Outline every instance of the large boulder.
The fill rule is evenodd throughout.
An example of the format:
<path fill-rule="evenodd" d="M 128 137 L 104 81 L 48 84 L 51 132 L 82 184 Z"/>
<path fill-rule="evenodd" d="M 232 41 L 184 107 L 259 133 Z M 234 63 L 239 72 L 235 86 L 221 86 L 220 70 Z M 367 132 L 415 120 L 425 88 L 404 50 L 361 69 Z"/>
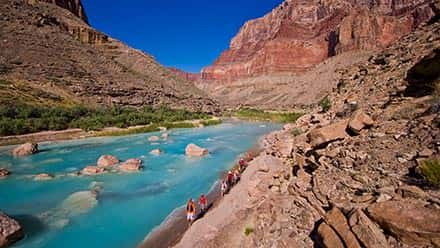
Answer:
<path fill-rule="evenodd" d="M 440 247 L 440 209 L 426 207 L 424 202 L 416 200 L 401 200 L 399 201 L 388 201 L 374 204 L 367 209 L 369 216 L 381 226 L 385 230 L 403 242 L 409 245 L 414 245 L 423 246 L 421 245 Z"/>
<path fill-rule="evenodd" d="M 348 125 L 349 130 L 356 134 L 359 134 L 361 130 L 365 128 L 370 127 L 373 125 L 374 125 L 374 121 L 366 114 L 361 110 L 359 110 L 355 112 L 350 119 Z"/>
<path fill-rule="evenodd" d="M 358 239 L 362 244 L 366 248 L 374 248 L 379 247 L 384 248 L 388 248 L 390 247 L 385 236 L 380 228 L 366 216 L 362 210 L 358 209 L 351 213 L 349 218 L 349 222 L 351 229 Z"/>
<path fill-rule="evenodd" d="M 139 159 L 130 159 L 126 161 L 119 167 L 121 171 L 128 172 L 137 172 L 141 170 L 142 168 L 142 161 Z"/>
<path fill-rule="evenodd" d="M 38 144 L 34 143 L 26 143 L 19 146 L 12 150 L 12 155 L 15 156 L 25 156 L 34 154 L 39 152 L 38 148 Z"/>
<path fill-rule="evenodd" d="M 120 162 L 119 159 L 114 156 L 110 155 L 103 155 L 98 159 L 97 164 L 97 166 L 102 168 L 109 167 L 113 166 L 119 163 Z"/>
<path fill-rule="evenodd" d="M 105 169 L 101 167 L 95 166 L 91 166 L 93 165 L 89 166 L 88 166 L 84 168 L 81 172 L 81 174 L 86 175 L 94 175 L 101 174 L 105 172 Z"/>
<path fill-rule="evenodd" d="M 23 230 L 19 223 L 15 220 L 5 214 L 1 212 L 0 213 L 0 247 L 6 247 L 15 242 L 23 238 Z"/>
<path fill-rule="evenodd" d="M 208 149 L 204 148 L 202 148 L 194 144 L 188 144 L 185 150 L 186 155 L 190 157 L 193 156 L 199 157 L 207 155 L 209 153 Z"/>
<path fill-rule="evenodd" d="M 321 247 L 326 248 L 345 248 L 345 247 L 343 243 L 335 231 L 328 225 L 324 222 L 319 225 L 317 232 L 319 240 Z"/>
<path fill-rule="evenodd" d="M 4 168 L 0 168 L 0 179 L 3 179 L 7 177 L 11 174 L 9 170 L 8 172 L 8 170 Z"/>
<path fill-rule="evenodd" d="M 310 144 L 313 148 L 322 147 L 333 141 L 340 140 L 345 138 L 348 137 L 346 130 L 348 124 L 348 120 L 344 120 L 329 125 L 324 127 L 314 129 L 309 132 L 307 136 Z"/>
<path fill-rule="evenodd" d="M 361 248 L 361 247 L 357 240 L 355 236 L 351 231 L 347 220 L 344 215 L 339 209 L 335 207 L 329 212 L 327 214 L 325 218 L 325 222 L 333 228 L 337 233 L 347 248 Z"/>

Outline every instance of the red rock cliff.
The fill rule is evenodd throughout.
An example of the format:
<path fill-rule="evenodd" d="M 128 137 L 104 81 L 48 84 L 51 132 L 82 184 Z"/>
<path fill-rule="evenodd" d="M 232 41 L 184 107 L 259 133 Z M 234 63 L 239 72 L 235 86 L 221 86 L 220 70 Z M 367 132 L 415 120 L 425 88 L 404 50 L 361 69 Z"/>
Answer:
<path fill-rule="evenodd" d="M 230 47 L 215 62 L 212 66 L 205 68 L 202 72 L 202 78 L 206 80 L 216 80 L 227 82 L 242 78 L 277 72 L 303 72 L 330 57 L 351 50 L 384 48 L 402 36 L 414 30 L 416 26 L 430 19 L 434 14 L 432 4 L 436 0 L 286 0 L 270 13 L 261 18 L 247 22 L 231 42 Z"/>
<path fill-rule="evenodd" d="M 201 76 L 200 73 L 192 73 L 181 70 L 177 68 L 169 67 L 168 69 L 172 72 L 177 76 L 180 78 L 184 79 L 188 81 L 193 82 L 197 81 L 200 77 Z"/>

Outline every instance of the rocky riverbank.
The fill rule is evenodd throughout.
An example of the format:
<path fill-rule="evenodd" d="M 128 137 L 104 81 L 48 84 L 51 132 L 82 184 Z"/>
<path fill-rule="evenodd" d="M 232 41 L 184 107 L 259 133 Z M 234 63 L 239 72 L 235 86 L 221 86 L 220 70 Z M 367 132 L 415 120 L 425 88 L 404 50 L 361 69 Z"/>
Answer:
<path fill-rule="evenodd" d="M 437 169 L 440 152 L 440 117 L 438 95 L 439 70 L 428 70 L 439 66 L 440 24 L 436 22 L 423 27 L 367 61 L 348 68 L 340 73 L 339 85 L 327 96 L 332 107 L 325 113 L 319 109 L 302 117 L 294 124 L 286 125 L 282 131 L 273 132 L 264 139 L 264 151 L 254 160 L 243 174 L 241 182 L 221 201 L 217 207 L 191 226 L 176 247 L 411 247 L 440 247 L 440 193 L 432 178 L 423 173 L 427 161 L 431 161 L 433 171 Z"/>

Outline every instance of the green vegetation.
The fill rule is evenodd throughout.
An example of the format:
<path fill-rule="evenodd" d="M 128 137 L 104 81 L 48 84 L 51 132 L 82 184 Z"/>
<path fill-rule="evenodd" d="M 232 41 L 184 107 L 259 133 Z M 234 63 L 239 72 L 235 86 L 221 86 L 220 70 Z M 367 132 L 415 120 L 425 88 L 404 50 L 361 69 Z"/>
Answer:
<path fill-rule="evenodd" d="M 294 128 L 291 132 L 294 137 L 295 135 L 295 137 L 300 135 L 304 132 L 302 130 L 298 128 Z"/>
<path fill-rule="evenodd" d="M 104 131 L 97 134 L 97 136 L 121 136 L 133 134 L 152 132 L 160 131 L 160 127 L 164 127 L 168 129 L 185 128 L 195 128 L 199 125 L 195 122 L 183 121 L 181 122 L 169 122 L 153 124 L 145 125 L 147 126 L 128 128 L 130 129 L 114 130 Z M 202 124 L 205 126 L 217 125 L 223 122 L 219 119 L 212 119 L 210 120 L 205 120 L 199 122 Z"/>
<path fill-rule="evenodd" d="M 319 103 L 320 106 L 323 112 L 325 112 L 329 111 L 331 107 L 331 102 L 327 95 L 326 97 L 323 98 Z"/>
<path fill-rule="evenodd" d="M 300 117 L 304 114 L 300 113 L 292 112 L 270 112 L 256 109 L 244 108 L 243 108 L 234 113 L 234 117 L 235 116 L 239 118 L 251 120 L 258 120 L 271 121 L 285 123 L 294 122 Z"/>
<path fill-rule="evenodd" d="M 421 173 L 426 180 L 431 184 L 436 187 L 440 187 L 440 160 L 427 160 L 425 161 L 424 161 L 420 168 Z"/>
<path fill-rule="evenodd" d="M 63 130 L 69 128 L 80 128 L 87 131 L 92 130 L 99 130 L 105 127 L 115 127 L 124 128 L 138 125 L 151 125 L 141 130 L 137 132 L 151 131 L 155 131 L 158 126 L 168 126 L 169 128 L 184 127 L 192 127 L 192 123 L 187 123 L 173 124 L 173 122 L 180 122 L 185 120 L 204 119 L 206 123 L 210 124 L 209 115 L 202 113 L 195 113 L 184 110 L 174 110 L 164 107 L 157 108 L 147 107 L 138 109 L 127 107 L 97 108 L 88 108 L 83 106 L 69 107 L 44 107 L 24 105 L 12 106 L 0 106 L 0 135 L 16 135 L 48 130 Z M 157 124 L 156 128 L 150 124 Z"/>
<path fill-rule="evenodd" d="M 212 119 L 208 120 L 204 120 L 199 123 L 205 126 L 207 126 L 218 125 L 222 123 L 222 120 L 220 119 Z"/>
<path fill-rule="evenodd" d="M 246 227 L 244 233 L 247 237 L 248 236 L 254 232 L 254 229 L 251 227 Z"/>

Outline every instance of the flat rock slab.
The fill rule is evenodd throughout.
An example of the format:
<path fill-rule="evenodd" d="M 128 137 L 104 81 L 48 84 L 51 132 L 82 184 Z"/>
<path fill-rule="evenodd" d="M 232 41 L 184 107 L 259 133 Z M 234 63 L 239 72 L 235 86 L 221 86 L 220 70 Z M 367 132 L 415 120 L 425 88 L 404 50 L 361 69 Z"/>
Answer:
<path fill-rule="evenodd" d="M 370 216 L 375 221 L 384 229 L 400 240 L 409 245 L 433 245 L 437 247 L 440 246 L 440 210 L 438 209 L 426 207 L 424 202 L 413 200 L 402 200 L 400 201 L 388 201 L 374 204 L 367 209 Z"/>

